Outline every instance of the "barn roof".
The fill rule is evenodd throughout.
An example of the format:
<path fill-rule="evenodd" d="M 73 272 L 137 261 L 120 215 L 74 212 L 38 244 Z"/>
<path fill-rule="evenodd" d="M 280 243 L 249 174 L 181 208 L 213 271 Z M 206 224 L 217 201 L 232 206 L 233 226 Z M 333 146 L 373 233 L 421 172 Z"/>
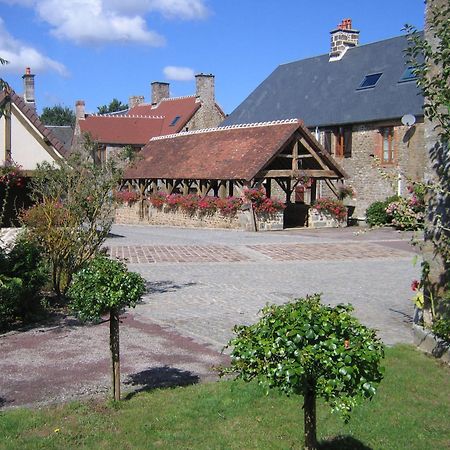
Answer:
<path fill-rule="evenodd" d="M 297 134 L 316 150 L 328 167 L 340 177 L 346 176 L 336 163 L 321 147 L 304 126 L 302 122 L 296 119 L 290 120 L 222 127 L 175 134 L 153 138 L 143 149 L 141 154 L 143 159 L 138 162 L 135 167 L 128 169 L 125 174 L 126 179 L 186 179 L 209 180 L 251 180 L 273 160 Z"/>

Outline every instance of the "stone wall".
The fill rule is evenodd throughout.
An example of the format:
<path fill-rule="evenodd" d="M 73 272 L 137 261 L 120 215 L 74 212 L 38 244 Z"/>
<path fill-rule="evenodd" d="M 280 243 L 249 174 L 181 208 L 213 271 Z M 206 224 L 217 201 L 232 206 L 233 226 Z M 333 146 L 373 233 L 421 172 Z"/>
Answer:
<path fill-rule="evenodd" d="M 424 171 L 427 164 L 424 143 L 424 123 L 418 123 L 412 127 L 398 125 L 394 127 L 394 139 L 396 155 L 396 163 L 391 165 L 382 165 L 376 164 L 375 160 L 377 141 L 380 137 L 379 128 L 387 124 L 358 125 L 353 127 L 352 140 L 352 155 L 348 158 L 335 158 L 349 176 L 345 183 L 352 185 L 356 192 L 356 205 L 353 217 L 364 219 L 367 207 L 375 201 L 382 200 L 389 196 L 397 194 L 399 190 L 402 195 L 406 194 L 406 190 L 409 180 L 419 181 L 424 179 Z M 323 196 L 334 197 L 323 183 Z M 387 176 L 383 175 L 383 171 Z"/>
<path fill-rule="evenodd" d="M 313 208 L 310 208 L 308 214 L 308 228 L 339 228 L 347 226 L 347 219 L 343 220 L 338 220 L 330 214 L 326 214 L 317 210 Z"/>
<path fill-rule="evenodd" d="M 208 214 L 188 213 L 178 210 L 174 210 L 166 207 L 160 208 L 156 208 L 146 203 L 138 202 L 130 205 L 125 204 L 116 209 L 116 213 L 115 222 L 119 224 L 142 224 L 183 227 L 239 229 L 250 231 L 254 231 L 254 222 L 250 211 L 240 211 L 234 216 L 226 216 L 218 212 Z M 283 229 L 283 212 L 269 215 L 257 215 L 256 220 L 257 231 L 279 230 Z"/>

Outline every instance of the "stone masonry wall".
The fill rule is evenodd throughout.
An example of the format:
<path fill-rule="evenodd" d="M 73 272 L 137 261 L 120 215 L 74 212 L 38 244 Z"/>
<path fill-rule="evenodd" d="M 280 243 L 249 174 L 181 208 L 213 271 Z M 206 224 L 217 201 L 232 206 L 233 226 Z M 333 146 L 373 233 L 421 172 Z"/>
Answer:
<path fill-rule="evenodd" d="M 116 210 L 115 222 L 119 224 L 145 224 L 167 226 L 189 227 L 202 228 L 214 228 L 241 229 L 249 231 L 253 231 L 253 224 L 251 214 L 246 211 L 240 211 L 234 216 L 225 216 L 217 212 L 210 214 L 189 214 L 182 211 L 165 208 L 159 209 L 145 203 L 142 207 L 139 202 L 129 205 L 123 205 Z M 257 217 L 256 224 L 258 231 L 278 230 L 283 229 L 283 212 L 277 214 L 260 216 Z"/>
<path fill-rule="evenodd" d="M 376 143 L 379 136 L 379 129 L 381 125 L 361 125 L 353 127 L 352 140 L 352 156 L 348 158 L 335 158 L 349 176 L 345 183 L 354 187 L 356 194 L 356 206 L 353 217 L 363 219 L 368 206 L 375 201 L 382 200 L 389 196 L 397 194 L 398 188 L 397 175 L 401 174 L 401 194 L 406 194 L 408 180 L 418 181 L 424 179 L 424 171 L 427 164 L 424 143 L 424 128 L 423 123 L 418 123 L 410 128 L 406 126 L 394 126 L 394 136 L 397 154 L 397 163 L 392 165 L 377 165 L 375 161 Z M 327 188 L 323 185 L 323 196 L 333 196 Z M 383 176 L 381 172 L 389 173 L 389 179 Z"/>

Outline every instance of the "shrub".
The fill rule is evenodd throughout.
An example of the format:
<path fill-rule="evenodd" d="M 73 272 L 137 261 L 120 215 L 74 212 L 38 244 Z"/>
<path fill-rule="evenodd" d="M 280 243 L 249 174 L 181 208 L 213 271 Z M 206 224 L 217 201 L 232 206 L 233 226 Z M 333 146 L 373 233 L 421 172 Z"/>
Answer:
<path fill-rule="evenodd" d="M 288 395 L 294 394 L 302 395 L 304 399 L 305 431 L 305 447 L 316 448 L 316 420 L 315 411 L 316 397 L 322 397 L 328 402 L 334 411 L 340 411 L 346 421 L 354 405 L 363 399 L 371 399 L 376 391 L 376 386 L 383 378 L 383 371 L 380 364 L 384 354 L 383 344 L 376 338 L 376 332 L 362 325 L 350 314 L 353 309 L 350 305 L 327 306 L 320 303 L 320 295 L 316 294 L 279 306 L 273 305 L 265 307 L 262 311 L 262 317 L 256 324 L 247 326 L 235 326 L 234 331 L 236 335 L 227 345 L 232 347 L 231 358 L 231 367 L 223 369 L 223 373 L 234 373 L 245 381 L 256 380 L 267 388 L 276 388 Z"/>
<path fill-rule="evenodd" d="M 114 219 L 115 203 L 111 196 L 112 189 L 116 187 L 122 173 L 115 161 L 111 160 L 104 165 L 97 165 L 80 154 L 72 154 L 67 161 L 59 161 L 57 166 L 46 163 L 38 165 L 33 178 L 33 194 L 36 204 L 23 215 L 23 222 L 27 228 L 28 235 L 43 248 L 51 266 L 53 288 L 59 298 L 63 297 L 70 283 L 72 275 L 99 251 L 109 232 Z"/>
<path fill-rule="evenodd" d="M 373 203 L 367 208 L 366 213 L 366 222 L 371 226 L 377 226 L 390 225 L 392 222 L 392 216 L 386 212 L 387 209 L 390 204 L 397 201 L 400 197 L 396 196 L 392 196 L 382 201 L 377 201 Z"/>
<path fill-rule="evenodd" d="M 386 208 L 386 212 L 392 219 L 392 223 L 396 228 L 404 230 L 417 230 L 423 228 L 425 216 L 425 200 L 424 200 L 427 190 L 426 184 L 416 182 L 408 186 L 408 191 L 410 195 L 408 198 L 400 198 L 396 201 L 390 203 Z"/>
<path fill-rule="evenodd" d="M 82 321 L 99 320 L 102 315 L 109 313 L 110 317 L 110 344 L 112 367 L 112 383 L 114 399 L 120 401 L 120 364 L 119 341 L 119 313 L 125 307 L 134 307 L 145 291 L 145 281 L 138 273 L 128 272 L 127 267 L 123 263 L 109 259 L 103 256 L 98 256 L 92 260 L 81 270 L 74 275 L 73 282 L 69 288 L 68 295 L 71 300 L 70 307 Z"/>
<path fill-rule="evenodd" d="M 42 299 L 41 292 L 43 287 L 48 280 L 48 272 L 46 264 L 42 256 L 42 250 L 36 245 L 29 241 L 24 237 L 20 237 L 16 242 L 14 246 L 9 252 L 4 249 L 0 249 L 0 329 L 4 329 L 18 320 L 22 322 L 26 322 L 31 320 L 42 310 L 41 299 Z"/>
<path fill-rule="evenodd" d="M 336 219 L 340 221 L 345 220 L 347 216 L 347 209 L 344 204 L 340 200 L 336 200 L 328 198 L 318 198 L 314 203 L 312 207 L 316 210 L 322 213 L 329 214 Z"/>
<path fill-rule="evenodd" d="M 153 206 L 157 208 L 162 208 L 166 201 L 166 194 L 161 192 L 158 192 L 151 194 L 149 198 L 148 199 L 149 201 L 152 205 Z"/>

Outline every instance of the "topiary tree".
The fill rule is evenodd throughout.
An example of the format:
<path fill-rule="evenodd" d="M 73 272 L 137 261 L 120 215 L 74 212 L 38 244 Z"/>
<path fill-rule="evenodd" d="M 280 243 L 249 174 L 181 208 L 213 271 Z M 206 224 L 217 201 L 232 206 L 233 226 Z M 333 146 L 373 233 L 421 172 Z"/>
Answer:
<path fill-rule="evenodd" d="M 120 401 L 120 363 L 119 330 L 119 319 L 120 311 L 126 307 L 134 307 L 145 292 L 145 280 L 137 273 L 129 272 L 124 264 L 118 261 L 114 261 L 104 256 L 98 256 L 89 262 L 87 266 L 74 275 L 73 281 L 68 291 L 68 295 L 71 300 L 70 307 L 82 321 L 98 321 L 104 314 L 109 314 L 110 320 L 110 347 L 112 366 L 112 381 L 113 397 L 115 401 Z"/>
<path fill-rule="evenodd" d="M 381 381 L 383 370 L 379 363 L 384 356 L 383 344 L 375 337 L 375 331 L 367 328 L 359 323 L 350 313 L 353 309 L 350 305 L 327 306 L 320 304 L 320 295 L 316 294 L 279 306 L 273 305 L 265 307 L 262 311 L 262 317 L 256 324 L 248 326 L 236 326 L 233 331 L 237 334 L 227 345 L 233 347 L 231 355 L 231 367 L 223 369 L 223 373 L 236 373 L 237 377 L 247 381 L 255 380 L 269 388 L 276 388 L 288 395 L 295 394 L 303 396 L 305 449 L 315 449 L 317 445 L 316 432 L 316 397 L 323 397 L 335 411 L 340 411 L 347 422 L 351 409 L 363 398 L 372 398 L 376 391 L 376 385 Z"/>

